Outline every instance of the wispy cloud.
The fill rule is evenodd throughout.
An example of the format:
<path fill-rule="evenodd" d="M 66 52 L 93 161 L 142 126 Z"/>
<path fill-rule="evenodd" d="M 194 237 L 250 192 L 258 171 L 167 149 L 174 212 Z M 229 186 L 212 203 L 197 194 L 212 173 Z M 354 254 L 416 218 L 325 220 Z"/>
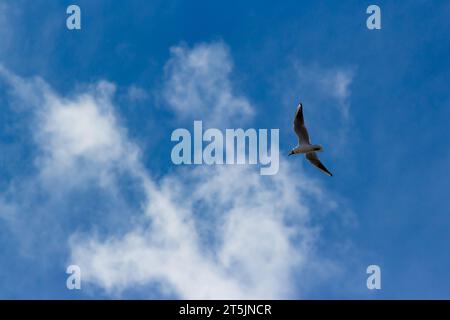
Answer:
<path fill-rule="evenodd" d="M 68 245 L 70 258 L 66 262 L 81 265 L 84 282 L 103 288 L 109 294 L 119 294 L 138 285 L 159 284 L 163 295 L 187 298 L 287 298 L 302 295 L 295 282 L 302 281 L 302 271 L 308 266 L 318 264 L 314 252 L 317 230 L 310 222 L 312 204 L 320 200 L 321 212 L 336 209 L 336 203 L 318 183 L 305 177 L 302 171 L 292 169 L 290 164 L 282 158 L 279 174 L 264 178 L 251 166 L 228 166 L 180 168 L 157 180 L 146 168 L 140 157 L 142 150 L 130 139 L 117 114 L 114 99 L 115 85 L 103 81 L 68 97 L 62 97 L 41 79 L 27 80 L 2 69 L 0 74 L 11 86 L 13 94 L 32 109 L 34 125 L 34 141 L 39 151 L 35 159 L 36 176 L 21 183 L 37 186 L 42 194 L 39 198 L 26 189 L 19 197 L 12 191 L 8 208 L 14 207 L 16 221 L 23 219 L 21 211 L 31 207 L 40 207 L 33 217 L 43 222 L 32 230 L 48 228 L 48 222 L 58 226 L 72 226 L 52 235 L 56 243 Z M 211 122 L 223 115 L 234 116 L 252 114 L 247 98 L 233 96 L 229 79 L 222 76 L 231 70 L 229 54 L 222 43 L 207 45 L 203 44 L 190 49 L 176 47 L 166 69 L 167 81 L 164 94 L 168 95 L 168 88 L 175 88 L 176 95 L 168 98 L 178 117 L 199 116 L 212 105 Z M 81 212 L 68 204 L 81 194 L 87 197 Z M 182 98 L 187 90 L 194 92 L 187 98 L 195 107 L 193 112 Z M 22 235 L 26 226 L 20 223 L 16 231 Z M 87 216 L 101 210 L 101 218 Z M 46 244 L 35 238 L 34 246 Z M 80 220 L 89 225 L 76 226 Z M 195 81 L 187 76 L 193 72 Z M 206 80 L 208 84 L 203 86 L 200 80 Z M 212 95 L 200 94 L 210 90 Z M 122 228 L 115 229 L 119 221 Z"/>
<path fill-rule="evenodd" d="M 334 152 L 341 149 L 347 141 L 349 128 L 352 122 L 351 115 L 351 87 L 355 74 L 354 68 L 338 66 L 326 68 L 315 64 L 304 63 L 297 59 L 293 59 L 288 65 L 288 68 L 274 76 L 275 90 L 280 97 L 283 105 L 287 106 L 292 114 L 295 110 L 295 105 L 299 100 L 303 102 L 308 123 L 315 124 L 308 127 L 313 140 L 333 147 L 327 150 Z"/>
<path fill-rule="evenodd" d="M 143 101 L 149 99 L 149 94 L 147 91 L 140 87 L 133 85 L 129 87 L 127 91 L 127 97 L 130 101 L 134 102 L 139 101 Z"/>
<path fill-rule="evenodd" d="M 292 191 L 286 174 L 273 181 L 265 181 L 256 173 L 245 168 L 226 169 L 222 167 L 197 170 L 167 177 L 157 186 L 148 183 L 146 203 L 143 210 L 150 223 L 148 227 L 137 227 L 122 237 L 114 237 L 103 240 L 94 237 L 87 240 L 85 235 L 78 235 L 72 238 L 73 255 L 71 260 L 81 265 L 88 280 L 96 283 L 113 293 L 138 285 L 155 282 L 163 283 L 171 293 L 184 298 L 269 298 L 288 297 L 294 293 L 290 280 L 307 262 L 313 232 L 306 225 L 308 210 L 301 200 L 290 199 L 287 194 L 294 193 L 298 196 L 299 189 Z M 237 177 L 245 179 L 244 183 L 234 183 Z"/>
<path fill-rule="evenodd" d="M 233 62 L 227 46 L 222 42 L 214 42 L 210 43 L 202 43 L 190 48 L 184 45 L 171 47 L 171 56 L 165 67 L 165 83 L 162 94 L 169 107 L 174 111 L 179 118 L 192 120 L 202 119 L 210 125 L 222 127 L 224 123 L 237 119 L 243 120 L 251 116 L 253 112 L 249 99 L 236 92 L 230 79 L 233 68 Z"/>

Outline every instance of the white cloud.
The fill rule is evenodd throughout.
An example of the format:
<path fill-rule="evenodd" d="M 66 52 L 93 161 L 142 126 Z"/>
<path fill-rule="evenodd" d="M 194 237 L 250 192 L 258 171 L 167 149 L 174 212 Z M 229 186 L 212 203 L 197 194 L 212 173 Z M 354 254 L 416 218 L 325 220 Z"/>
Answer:
<path fill-rule="evenodd" d="M 273 179 L 266 179 L 248 167 L 209 167 L 175 174 L 164 179 L 158 187 L 146 179 L 148 200 L 144 209 L 146 216 L 152 223 L 147 227 L 137 227 L 122 237 L 103 240 L 92 238 L 86 241 L 86 235 L 78 235 L 71 239 L 73 254 L 71 260 L 82 267 L 84 279 L 98 284 L 111 293 L 120 292 L 124 289 L 153 282 L 162 282 L 172 289 L 174 293 L 183 298 L 199 299 L 204 298 L 273 298 L 288 297 L 294 293 L 292 278 L 299 275 L 308 258 L 313 231 L 306 226 L 308 211 L 306 204 L 310 195 L 302 183 L 292 183 L 290 175 L 286 170 Z"/>
<path fill-rule="evenodd" d="M 127 92 L 127 96 L 129 100 L 133 102 L 137 101 L 141 101 L 146 100 L 149 98 L 149 94 L 144 89 L 134 85 L 132 85 L 128 88 Z"/>
<path fill-rule="evenodd" d="M 62 178 L 77 171 L 77 180 L 86 178 L 83 174 L 102 174 L 104 178 L 111 169 L 134 164 L 138 155 L 138 149 L 131 143 L 127 141 L 126 132 L 117 122 L 110 100 L 115 90 L 115 86 L 107 82 L 100 82 L 89 92 L 83 93 L 71 99 L 64 99 L 52 93 L 46 95 L 45 103 L 37 115 L 39 129 L 35 134 L 35 139 L 41 147 L 42 155 L 37 159 L 44 179 Z"/>
<path fill-rule="evenodd" d="M 140 204 L 140 217 L 136 220 L 129 219 L 127 231 L 100 233 L 86 231 L 73 233 L 69 238 L 70 254 L 69 263 L 81 265 L 84 283 L 97 286 L 114 295 L 140 285 L 159 284 L 165 294 L 171 294 L 184 298 L 287 298 L 299 295 L 297 282 L 302 280 L 302 270 L 314 261 L 315 228 L 308 226 L 312 201 L 321 201 L 322 210 L 334 209 L 335 203 L 314 180 L 306 179 L 301 171 L 292 170 L 291 165 L 282 158 L 279 174 L 270 177 L 262 176 L 252 166 L 222 166 L 181 168 L 158 180 L 154 180 L 141 161 L 139 147 L 129 139 L 116 114 L 113 102 L 114 85 L 103 81 L 86 91 L 70 97 L 61 97 L 41 80 L 24 80 L 2 69 L 0 73 L 10 84 L 18 96 L 34 108 L 35 122 L 34 138 L 40 152 L 36 162 L 39 171 L 38 177 L 49 193 L 57 189 L 66 191 L 53 207 L 45 208 L 45 203 L 39 203 L 41 210 L 69 210 L 63 204 L 72 191 L 71 185 L 88 189 L 93 181 L 115 196 L 108 199 L 109 207 L 120 206 L 125 220 L 134 208 L 123 204 L 127 191 L 119 181 L 119 176 L 126 176 L 136 184 L 136 199 Z M 176 114 L 181 118 L 199 115 L 207 110 L 213 111 L 209 116 L 212 123 L 222 116 L 229 121 L 240 115 L 247 116 L 253 112 L 246 98 L 233 95 L 228 77 L 232 67 L 228 52 L 222 43 L 198 45 L 191 50 L 180 47 L 172 48 L 172 56 L 166 67 L 167 84 L 165 94 Z M 101 224 L 111 223 L 112 215 L 104 214 Z"/>
<path fill-rule="evenodd" d="M 308 95 L 308 92 L 313 95 L 323 98 L 331 98 L 335 100 L 335 104 L 330 107 L 338 108 L 343 121 L 348 121 L 350 104 L 349 100 L 351 92 L 350 90 L 350 86 L 354 77 L 354 72 L 348 68 L 335 68 L 327 69 L 313 65 L 307 65 L 303 64 L 296 60 L 293 65 L 294 75 L 296 79 L 297 90 L 299 90 L 301 95 L 305 94 Z"/>
<path fill-rule="evenodd" d="M 226 123 L 234 119 L 243 120 L 254 114 L 250 103 L 244 96 L 236 94 L 230 78 L 233 68 L 233 63 L 226 45 L 221 42 L 203 43 L 195 46 L 191 49 L 185 46 L 176 46 L 171 48 L 171 57 L 165 67 L 165 84 L 163 90 L 163 96 L 168 105 L 176 114 L 178 118 L 191 120 L 202 119 L 210 125 L 222 127 Z"/>

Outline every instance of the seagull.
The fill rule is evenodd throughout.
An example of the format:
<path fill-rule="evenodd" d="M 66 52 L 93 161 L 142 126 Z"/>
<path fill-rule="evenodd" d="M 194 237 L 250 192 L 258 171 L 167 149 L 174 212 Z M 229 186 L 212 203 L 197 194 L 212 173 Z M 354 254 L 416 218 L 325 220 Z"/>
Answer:
<path fill-rule="evenodd" d="M 294 120 L 293 125 L 295 132 L 298 137 L 299 141 L 298 145 L 290 151 L 289 156 L 295 154 L 304 153 L 306 158 L 315 166 L 328 175 L 332 177 L 332 173 L 322 164 L 317 155 L 316 151 L 320 152 L 324 150 L 321 145 L 311 145 L 308 132 L 304 124 L 303 110 L 302 103 L 299 103 L 297 109 Z"/>

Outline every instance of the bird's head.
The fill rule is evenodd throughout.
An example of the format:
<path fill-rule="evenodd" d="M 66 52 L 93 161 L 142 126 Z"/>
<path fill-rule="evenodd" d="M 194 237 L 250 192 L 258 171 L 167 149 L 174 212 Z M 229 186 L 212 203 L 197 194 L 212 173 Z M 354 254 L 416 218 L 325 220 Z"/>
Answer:
<path fill-rule="evenodd" d="M 289 156 L 295 154 L 294 150 L 291 150 L 289 154 L 287 155 Z"/>

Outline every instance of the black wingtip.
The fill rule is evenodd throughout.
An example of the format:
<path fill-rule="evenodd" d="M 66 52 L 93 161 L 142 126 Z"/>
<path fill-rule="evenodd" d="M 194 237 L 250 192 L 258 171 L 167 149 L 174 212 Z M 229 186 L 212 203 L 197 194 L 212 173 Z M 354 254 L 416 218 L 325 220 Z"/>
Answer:
<path fill-rule="evenodd" d="M 331 177 L 334 175 L 323 165 L 323 164 L 319 162 L 316 166 L 320 169 L 326 174 Z"/>

